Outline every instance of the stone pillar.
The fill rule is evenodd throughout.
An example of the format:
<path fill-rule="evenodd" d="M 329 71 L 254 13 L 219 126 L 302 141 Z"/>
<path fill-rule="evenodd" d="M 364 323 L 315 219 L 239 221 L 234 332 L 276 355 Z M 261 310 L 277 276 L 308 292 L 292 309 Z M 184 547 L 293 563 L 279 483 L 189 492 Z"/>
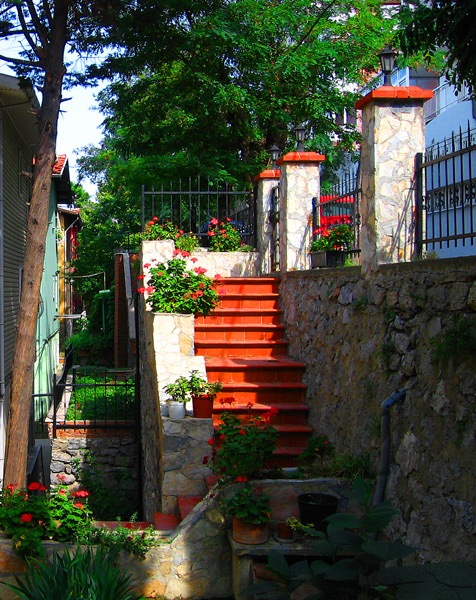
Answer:
<path fill-rule="evenodd" d="M 362 188 L 361 213 L 361 260 L 363 273 L 369 274 L 377 270 L 379 264 L 410 261 L 413 253 L 415 224 L 413 220 L 415 164 L 416 154 L 425 150 L 424 121 L 423 103 L 433 96 L 433 92 L 416 87 L 403 87 L 383 86 L 371 92 L 357 102 L 355 107 L 362 110 L 362 121 L 363 125 L 361 159 Z"/>
<path fill-rule="evenodd" d="M 277 187 L 280 179 L 280 169 L 269 169 L 263 171 L 254 178 L 257 183 L 257 230 L 256 235 L 258 252 L 260 257 L 259 262 L 259 269 L 261 275 L 272 272 L 272 248 L 273 228 L 278 225 L 270 220 L 270 210 L 272 210 L 272 200 L 273 188 Z"/>
<path fill-rule="evenodd" d="M 319 163 L 325 160 L 325 156 L 312 152 L 291 152 L 280 158 L 276 163 L 281 166 L 280 210 L 279 232 L 280 270 L 284 272 L 291 270 L 303 270 L 309 268 L 308 252 L 311 239 L 312 221 L 312 197 L 320 197 L 320 180 Z"/>

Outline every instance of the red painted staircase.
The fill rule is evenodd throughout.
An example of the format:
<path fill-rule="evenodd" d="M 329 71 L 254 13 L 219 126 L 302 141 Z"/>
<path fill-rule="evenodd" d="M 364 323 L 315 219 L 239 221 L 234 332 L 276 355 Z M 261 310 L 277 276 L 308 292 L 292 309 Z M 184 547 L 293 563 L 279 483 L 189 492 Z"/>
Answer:
<path fill-rule="evenodd" d="M 296 460 L 311 435 L 312 430 L 307 424 L 308 408 L 303 401 L 306 386 L 300 382 L 305 366 L 287 357 L 287 342 L 284 338 L 286 328 L 280 323 L 281 311 L 279 307 L 279 278 L 224 278 L 226 295 L 222 296 L 220 306 L 207 317 L 198 317 L 195 321 L 195 353 L 204 356 L 209 381 L 219 380 L 223 382 L 223 389 L 214 403 L 214 421 L 217 426 L 222 409 L 230 410 L 239 416 L 251 412 L 261 414 L 272 408 L 277 408 L 279 413 L 270 420 L 279 430 L 278 446 L 270 464 L 283 467 L 296 466 Z M 235 403 L 222 405 L 219 400 L 234 396 Z"/>

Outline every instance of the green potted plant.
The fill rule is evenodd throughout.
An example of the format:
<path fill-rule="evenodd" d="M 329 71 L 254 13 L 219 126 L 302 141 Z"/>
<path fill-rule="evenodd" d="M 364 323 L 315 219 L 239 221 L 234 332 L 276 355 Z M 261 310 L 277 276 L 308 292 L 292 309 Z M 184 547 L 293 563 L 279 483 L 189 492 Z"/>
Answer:
<path fill-rule="evenodd" d="M 334 227 L 322 226 L 314 230 L 312 234 L 320 236 L 310 244 L 311 268 L 324 267 L 331 267 L 344 265 L 346 257 L 352 252 L 352 244 L 354 240 L 354 233 L 352 227 L 349 223 L 340 223 Z"/>
<path fill-rule="evenodd" d="M 193 403 L 193 415 L 197 418 L 211 418 L 213 411 L 213 403 L 216 397 L 217 393 L 221 391 L 223 387 L 221 381 L 209 382 L 200 376 L 198 370 L 193 370 L 188 381 Z"/>
<path fill-rule="evenodd" d="M 225 509 L 227 513 L 233 516 L 233 525 L 232 536 L 235 541 L 241 543 L 257 545 L 265 542 L 268 537 L 268 525 L 270 518 L 271 512 L 268 495 L 260 494 L 249 486 L 245 486 L 236 492 L 229 498 L 225 502 Z M 244 476 L 239 480 L 246 481 Z"/>
<path fill-rule="evenodd" d="M 178 419 L 185 417 L 185 404 L 191 399 L 189 382 L 188 378 L 184 376 L 180 376 L 175 382 L 166 385 L 163 389 L 168 394 L 169 398 L 166 402 L 168 407 L 169 417 Z"/>

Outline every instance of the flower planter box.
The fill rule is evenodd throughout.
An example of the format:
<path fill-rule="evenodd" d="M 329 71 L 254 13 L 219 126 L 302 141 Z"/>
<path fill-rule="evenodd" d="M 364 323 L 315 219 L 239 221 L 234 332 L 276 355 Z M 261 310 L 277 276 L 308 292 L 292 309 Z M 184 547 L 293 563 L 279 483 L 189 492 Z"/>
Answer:
<path fill-rule="evenodd" d="M 310 252 L 311 264 L 311 268 L 327 268 L 344 266 L 346 259 L 355 257 L 358 251 L 354 250 L 328 250 L 326 251 Z"/>

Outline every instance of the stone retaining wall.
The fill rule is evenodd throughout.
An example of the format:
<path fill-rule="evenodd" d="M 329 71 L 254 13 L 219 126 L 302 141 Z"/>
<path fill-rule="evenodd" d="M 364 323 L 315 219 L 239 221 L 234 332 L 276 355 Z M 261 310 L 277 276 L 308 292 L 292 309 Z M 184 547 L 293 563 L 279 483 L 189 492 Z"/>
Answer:
<path fill-rule="evenodd" d="M 52 455 L 50 469 L 51 485 L 54 486 L 60 483 L 66 485 L 73 491 L 79 487 L 76 462 L 77 460 L 80 467 L 85 467 L 93 460 L 101 474 L 101 480 L 105 488 L 124 499 L 125 506 L 132 507 L 138 507 L 139 474 L 138 469 L 138 445 L 130 431 L 124 433 L 125 437 L 111 437 L 111 431 L 105 432 L 96 431 L 91 438 L 87 431 L 82 435 L 70 433 L 68 437 L 60 437 L 52 440 Z"/>
<path fill-rule="evenodd" d="M 474 319 L 476 310 L 476 257 L 381 266 L 375 276 L 367 280 L 361 277 L 359 267 L 286 273 L 280 288 L 283 316 L 291 356 L 307 364 L 304 381 L 307 385 L 307 402 L 310 408 L 310 421 L 315 433 L 326 434 L 337 445 L 339 452 L 370 453 L 377 462 L 379 443 L 380 403 L 396 389 L 405 388 L 408 395 L 403 406 L 392 410 L 392 427 L 391 473 L 386 492 L 402 513 L 392 526 L 393 535 L 418 548 L 419 560 L 476 560 L 475 534 L 476 478 L 474 466 L 476 380 L 474 351 L 469 350 L 465 359 L 459 361 L 451 349 L 441 365 L 432 360 L 432 339 L 441 332 L 451 333 L 452 324 L 460 318 Z"/>

